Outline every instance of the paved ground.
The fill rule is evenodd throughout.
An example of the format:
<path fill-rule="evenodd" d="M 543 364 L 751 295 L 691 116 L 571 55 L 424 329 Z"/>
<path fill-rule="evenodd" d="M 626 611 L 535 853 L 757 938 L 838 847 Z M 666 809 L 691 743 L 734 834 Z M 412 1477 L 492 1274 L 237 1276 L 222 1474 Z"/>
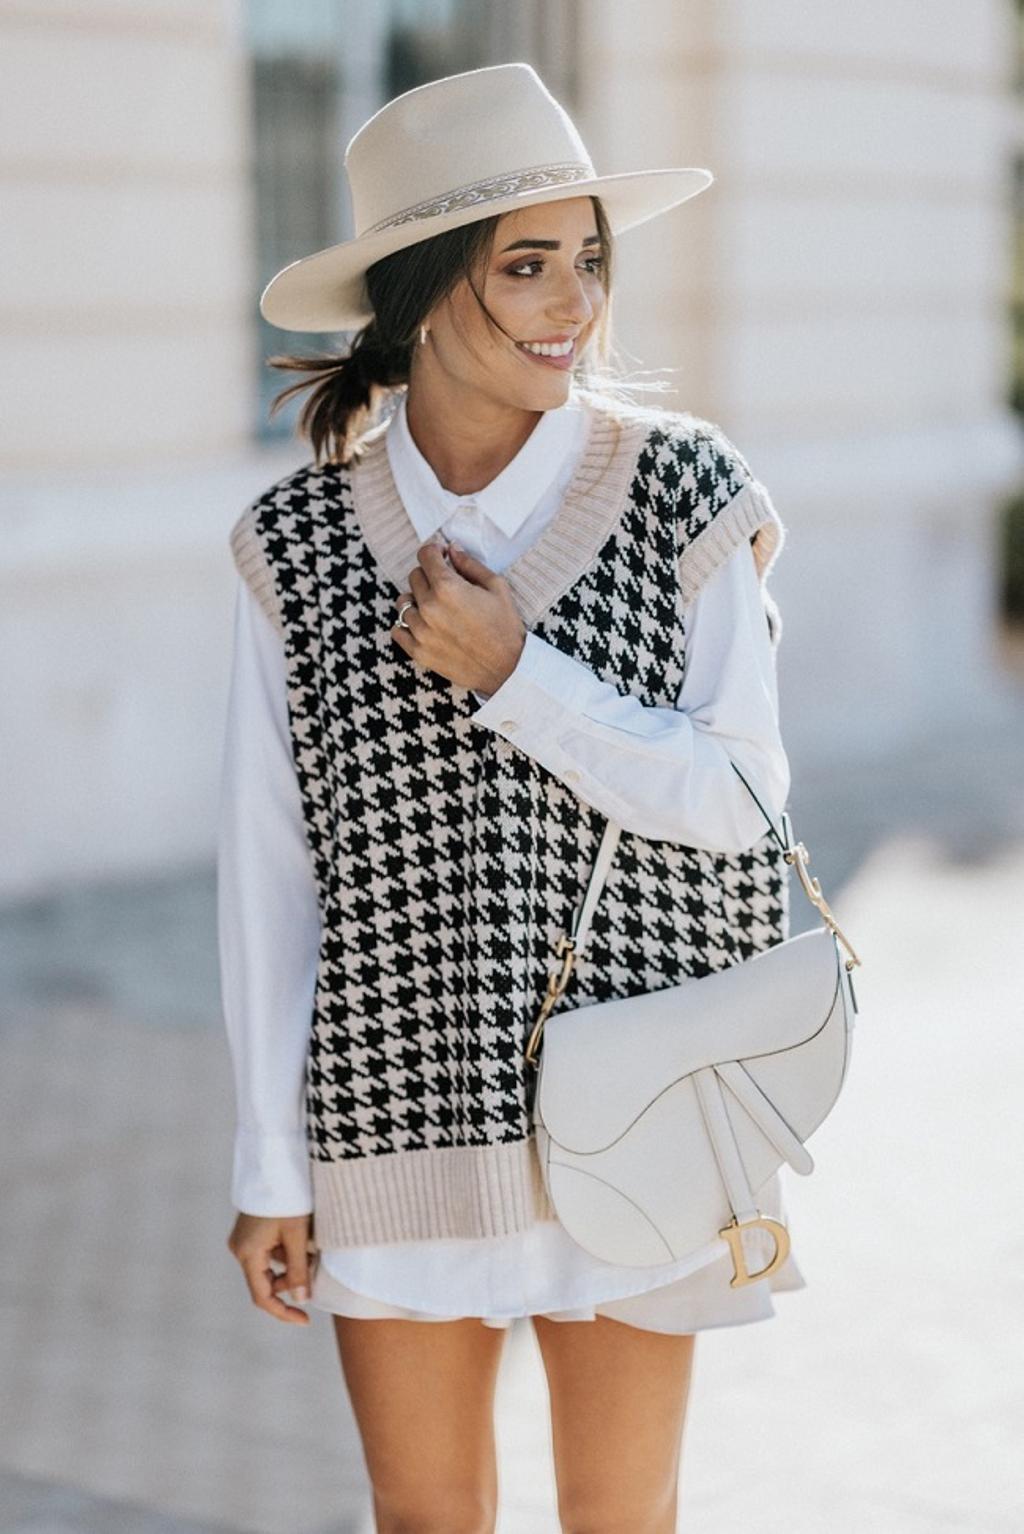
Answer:
<path fill-rule="evenodd" d="M 952 717 L 947 737 L 909 760 L 794 781 L 792 818 L 837 913 L 863 954 L 854 1060 L 842 1100 L 811 1142 L 816 1174 L 786 1183 L 791 1228 L 809 1289 L 777 1296 L 774 1321 L 701 1334 L 684 1456 L 680 1528 L 707 1534 L 946 1534 L 1019 1534 L 1024 1522 L 1020 1444 L 1024 1423 L 1024 1225 L 1020 1219 L 1024 1018 L 1019 971 L 1024 905 L 1024 709 L 978 739 Z M 217 1011 L 213 877 L 210 869 L 154 887 L 82 891 L 0 916 L 0 1119 L 4 1240 L 0 1244 L 0 1534 L 225 1534 L 370 1534 L 365 1474 L 325 1315 L 307 1331 L 280 1326 L 252 1308 L 226 1245 L 232 1101 L 228 1060 Z M 525 1322 L 508 1335 L 497 1418 L 504 1503 L 501 1534 L 557 1534 L 544 1385 L 532 1331 Z M 794 931 L 813 923 L 815 913 L 793 887 Z"/>

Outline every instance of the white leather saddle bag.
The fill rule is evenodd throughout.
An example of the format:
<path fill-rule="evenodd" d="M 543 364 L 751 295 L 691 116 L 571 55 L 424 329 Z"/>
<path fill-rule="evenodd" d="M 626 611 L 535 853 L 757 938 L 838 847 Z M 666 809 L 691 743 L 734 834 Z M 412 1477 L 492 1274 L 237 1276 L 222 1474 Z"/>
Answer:
<path fill-rule="evenodd" d="M 716 1241 L 733 1257 L 732 1287 L 766 1277 L 784 1263 L 790 1249 L 787 1227 L 758 1208 L 758 1193 L 784 1162 L 804 1176 L 814 1169 L 805 1142 L 831 1110 L 846 1078 L 856 1003 L 850 970 L 861 962 L 833 919 L 817 880 L 808 877 L 806 847 L 794 843 L 788 815 L 783 811 L 781 835 L 734 762 L 824 923 L 719 972 L 646 993 L 553 1012 L 583 945 L 622 827 L 609 821 L 571 933 L 558 941 L 561 968 L 552 975 L 525 1054 L 535 1067 L 542 1031 L 544 1036 L 532 1109 L 542 1174 L 554 1209 L 570 1236 L 587 1251 L 611 1263 L 643 1267 L 674 1263 Z M 770 1232 L 775 1250 L 769 1263 L 751 1272 L 743 1233 L 754 1228 Z"/>

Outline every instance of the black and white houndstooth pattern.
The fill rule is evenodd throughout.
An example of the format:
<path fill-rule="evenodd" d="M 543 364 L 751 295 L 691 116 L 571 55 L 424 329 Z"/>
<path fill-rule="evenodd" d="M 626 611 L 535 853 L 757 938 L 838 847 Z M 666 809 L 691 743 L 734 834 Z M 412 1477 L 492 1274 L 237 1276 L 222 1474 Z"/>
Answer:
<path fill-rule="evenodd" d="M 376 564 L 355 517 L 347 468 L 329 464 L 301 468 L 254 502 L 255 530 L 274 577 L 283 621 L 293 746 L 323 926 L 307 1066 L 306 1101 L 310 1156 L 323 1163 L 421 1149 L 506 1144 L 530 1137 L 529 1101 L 536 1074 L 522 1055 L 553 960 L 552 951 L 580 899 L 606 822 L 550 771 L 471 718 L 478 704 L 471 692 L 413 664 L 390 637 L 397 590 Z M 712 424 L 670 417 L 647 432 L 621 518 L 587 571 L 542 614 L 533 632 L 649 705 L 672 706 L 682 681 L 686 653 L 676 571 L 680 553 L 752 477 L 745 463 Z M 563 1006 L 635 994 L 722 969 L 779 941 L 788 932 L 788 888 L 780 852 L 767 831 L 763 839 L 741 854 L 716 853 L 624 832 Z"/>

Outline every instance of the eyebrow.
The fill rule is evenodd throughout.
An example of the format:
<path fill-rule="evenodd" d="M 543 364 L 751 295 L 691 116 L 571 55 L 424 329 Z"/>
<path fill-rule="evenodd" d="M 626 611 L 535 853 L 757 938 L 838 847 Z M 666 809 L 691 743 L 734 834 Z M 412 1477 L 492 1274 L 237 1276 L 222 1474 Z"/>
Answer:
<path fill-rule="evenodd" d="M 561 242 L 557 240 L 543 239 L 519 239 L 505 247 L 501 253 L 523 248 L 538 248 L 552 250 L 561 249 Z M 599 243 L 599 235 L 595 233 L 586 237 L 582 242 L 584 246 Z"/>

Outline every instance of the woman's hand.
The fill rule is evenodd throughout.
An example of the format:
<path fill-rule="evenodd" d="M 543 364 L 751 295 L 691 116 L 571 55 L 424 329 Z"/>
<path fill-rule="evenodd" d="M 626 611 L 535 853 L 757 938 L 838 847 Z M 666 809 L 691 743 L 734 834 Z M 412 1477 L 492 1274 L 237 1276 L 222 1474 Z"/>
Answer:
<path fill-rule="evenodd" d="M 312 1216 L 308 1214 L 292 1217 L 264 1217 L 240 1213 L 227 1240 L 228 1248 L 240 1263 L 254 1304 L 279 1320 L 294 1324 L 309 1325 L 311 1320 L 306 1312 L 277 1298 L 281 1290 L 291 1290 L 298 1299 L 308 1299 L 310 1288 L 310 1239 Z M 285 1265 L 285 1271 L 278 1275 L 269 1267 L 272 1260 Z"/>
<path fill-rule="evenodd" d="M 410 599 L 416 604 L 403 615 L 409 629 L 394 625 L 391 636 L 416 664 L 440 674 L 457 685 L 490 694 L 497 690 L 515 668 L 525 642 L 526 631 L 505 578 L 456 545 L 448 545 L 452 563 L 446 562 L 442 546 L 436 542 L 422 544 L 416 553 L 419 563 L 409 574 L 409 589 L 395 600 L 396 610 Z"/>

